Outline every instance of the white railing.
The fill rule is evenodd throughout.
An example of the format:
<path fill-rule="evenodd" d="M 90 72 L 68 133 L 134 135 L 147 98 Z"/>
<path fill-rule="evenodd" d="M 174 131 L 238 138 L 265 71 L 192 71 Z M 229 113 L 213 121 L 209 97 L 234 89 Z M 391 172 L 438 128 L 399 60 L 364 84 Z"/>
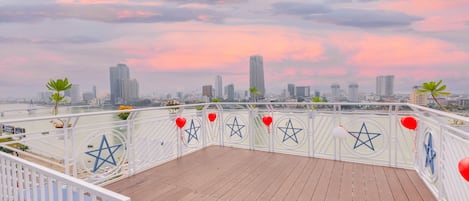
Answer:
<path fill-rule="evenodd" d="M 120 120 L 115 117 L 122 111 L 113 111 L 2 121 L 0 124 L 10 124 L 27 128 L 27 133 L 15 136 L 13 141 L 0 143 L 0 147 L 8 148 L 18 153 L 21 157 L 28 158 L 94 184 L 105 184 L 138 173 L 155 166 L 210 145 L 219 145 L 337 160 L 403 168 L 415 169 L 439 200 L 460 200 L 469 196 L 469 184 L 462 179 L 457 169 L 457 161 L 469 156 L 468 130 L 469 122 L 467 118 L 410 104 L 370 103 L 209 103 L 201 104 L 129 110 L 130 114 L 128 120 Z M 413 116 L 418 120 L 419 126 L 415 131 L 404 128 L 400 122 L 401 116 Z M 48 121 L 60 118 L 72 124 L 70 128 L 63 129 L 51 129 Z M 432 159 L 433 170 L 427 161 L 430 133 L 432 137 L 432 150 L 436 154 Z M 339 126 L 344 128 L 349 132 L 342 138 L 334 137 L 331 131 Z M 261 122 L 264 115 L 273 117 L 273 123 L 268 127 Z M 186 124 L 181 128 L 177 127 L 175 121 L 177 117 L 186 118 Z M 26 145 L 31 149 L 24 151 L 12 146 L 13 142 Z M 169 114 L 170 108 L 178 108 L 177 113 Z M 211 121 L 207 117 L 211 113 L 217 117 Z M 2 135 L 0 139 L 8 139 L 12 135 Z M 204 106 L 203 110 L 197 111 L 195 106 Z M 465 122 L 455 126 L 454 122 Z"/>
<path fill-rule="evenodd" d="M 91 184 L 78 179 L 55 171 L 16 157 L 0 152 L 0 200 L 5 201 L 14 201 L 33 200 L 44 201 L 48 200 L 61 201 L 94 201 L 98 200 L 103 201 L 130 201 L 130 198 L 121 195 L 100 187 Z"/>

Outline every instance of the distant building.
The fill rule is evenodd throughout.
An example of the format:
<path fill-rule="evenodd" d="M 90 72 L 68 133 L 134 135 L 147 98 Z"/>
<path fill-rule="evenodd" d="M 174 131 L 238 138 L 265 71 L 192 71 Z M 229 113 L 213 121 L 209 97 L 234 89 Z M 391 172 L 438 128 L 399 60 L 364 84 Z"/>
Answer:
<path fill-rule="evenodd" d="M 82 100 L 82 95 L 80 90 L 80 86 L 76 84 L 73 84 L 71 90 L 70 88 L 71 97 L 70 95 L 71 100 L 71 104 L 74 104 L 81 103 L 83 99 Z"/>
<path fill-rule="evenodd" d="M 394 94 L 394 75 L 387 75 L 383 76 L 377 76 L 376 79 L 376 95 L 382 97 L 392 97 Z"/>
<path fill-rule="evenodd" d="M 263 61 L 263 57 L 259 55 L 255 55 L 250 57 L 250 88 L 256 87 L 255 88 L 261 93 L 257 95 L 256 94 L 257 99 L 263 99 L 265 96 L 265 83 L 264 78 Z M 253 94 L 251 94 L 252 98 Z"/>
<path fill-rule="evenodd" d="M 296 96 L 299 97 L 310 97 L 310 86 L 298 86 L 295 88 L 296 92 Z"/>
<path fill-rule="evenodd" d="M 428 104 L 428 100 L 427 95 L 426 93 L 422 93 L 418 92 L 419 86 L 414 86 L 410 95 L 410 99 L 409 102 L 413 104 L 424 106 L 427 106 Z"/>
<path fill-rule="evenodd" d="M 288 96 L 291 98 L 296 96 L 295 89 L 295 84 L 288 84 L 287 88 L 288 92 Z"/>
<path fill-rule="evenodd" d="M 130 100 L 138 100 L 139 98 L 139 84 L 137 80 L 135 79 L 131 79 L 133 80 L 129 80 L 129 96 Z"/>
<path fill-rule="evenodd" d="M 227 101 L 234 101 L 235 99 L 235 95 L 234 84 L 230 84 L 226 86 Z"/>
<path fill-rule="evenodd" d="M 95 85 L 94 84 L 92 88 L 93 98 L 97 98 L 97 90 Z"/>
<path fill-rule="evenodd" d="M 212 85 L 204 85 L 202 88 L 202 95 L 208 97 L 208 98 L 212 98 L 213 97 L 212 90 Z"/>
<path fill-rule="evenodd" d="M 215 81 L 215 97 L 218 98 L 223 98 L 222 80 L 222 77 L 219 75 L 217 75 Z"/>
<path fill-rule="evenodd" d="M 118 65 L 114 67 L 110 67 L 110 77 L 111 99 L 111 104 L 115 105 L 120 104 L 126 104 L 126 102 L 128 98 L 127 93 L 128 95 L 128 89 L 127 85 L 130 78 L 129 68 L 124 64 L 116 64 Z"/>
<path fill-rule="evenodd" d="M 94 94 L 93 92 L 85 92 L 87 93 L 83 93 L 83 101 L 87 102 L 88 103 L 89 103 L 95 99 Z"/>
<path fill-rule="evenodd" d="M 359 85 L 355 83 L 353 83 L 349 85 L 348 94 L 348 98 L 350 102 L 359 102 L 359 95 L 358 91 Z"/>
<path fill-rule="evenodd" d="M 340 85 L 338 84 L 332 84 L 331 87 L 331 101 L 335 102 L 339 101 L 340 97 Z"/>

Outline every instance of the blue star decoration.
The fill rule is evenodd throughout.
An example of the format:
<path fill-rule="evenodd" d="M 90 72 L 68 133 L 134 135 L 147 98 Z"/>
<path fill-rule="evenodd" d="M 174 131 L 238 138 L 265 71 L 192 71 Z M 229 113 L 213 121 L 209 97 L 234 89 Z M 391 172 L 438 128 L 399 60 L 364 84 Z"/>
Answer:
<path fill-rule="evenodd" d="M 234 135 L 238 135 L 241 139 L 242 138 L 242 134 L 241 130 L 246 126 L 244 125 L 240 125 L 238 122 L 236 117 L 235 117 L 232 124 L 227 124 L 227 125 L 231 130 L 230 138 L 231 137 Z"/>
<path fill-rule="evenodd" d="M 426 153 L 425 166 L 426 167 L 430 166 L 430 169 L 433 176 L 434 173 L 434 162 L 436 155 L 436 153 L 434 149 L 433 150 L 432 135 L 430 132 L 428 135 L 428 140 L 426 145 L 424 142 L 424 148 Z"/>
<path fill-rule="evenodd" d="M 187 141 L 188 145 L 190 143 L 192 139 L 196 139 L 198 141 L 197 133 L 200 128 L 200 126 L 195 126 L 194 121 L 192 118 L 191 122 L 190 127 L 189 129 L 185 129 L 185 131 L 188 135 L 188 139 Z"/>
<path fill-rule="evenodd" d="M 356 149 L 361 146 L 363 145 L 367 146 L 370 150 L 375 151 L 374 146 L 372 140 L 380 136 L 382 134 L 378 133 L 373 133 L 369 132 L 366 126 L 365 122 L 363 122 L 361 128 L 359 132 L 349 132 L 349 134 L 353 136 L 356 140 L 354 145 L 354 149 Z M 366 135 L 365 140 L 362 140 L 362 135 Z"/>
<path fill-rule="evenodd" d="M 295 143 L 299 144 L 297 136 L 297 134 L 303 130 L 302 128 L 294 128 L 292 122 L 290 118 L 289 120 L 286 127 L 278 127 L 284 134 L 283 141 L 281 142 L 284 142 L 288 140 L 289 139 L 293 140 Z"/>
<path fill-rule="evenodd" d="M 99 149 L 94 150 L 86 152 L 84 152 L 88 155 L 96 158 L 93 168 L 93 173 L 97 171 L 100 167 L 106 163 L 108 163 L 115 166 L 117 165 L 116 161 L 114 157 L 114 153 L 123 145 L 121 144 L 116 145 L 112 146 L 109 146 L 109 144 L 107 140 L 105 135 L 103 135 Z M 108 155 L 104 157 L 103 151 L 108 153 Z M 95 152 L 98 152 L 96 156 Z"/>

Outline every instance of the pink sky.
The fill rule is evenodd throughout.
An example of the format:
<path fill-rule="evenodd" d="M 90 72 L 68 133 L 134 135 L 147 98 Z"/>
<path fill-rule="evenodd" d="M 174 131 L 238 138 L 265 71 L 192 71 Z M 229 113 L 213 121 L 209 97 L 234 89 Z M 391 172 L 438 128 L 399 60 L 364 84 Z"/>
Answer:
<path fill-rule="evenodd" d="M 467 89 L 469 68 L 469 2 L 464 0 L 445 1 L 441 0 L 377 1 L 334 3 L 327 1 L 312 3 L 303 3 L 299 1 L 217 1 L 213 0 L 177 1 L 89 0 L 59 0 L 52 2 L 46 0 L 31 4 L 0 1 L 0 28 L 5 31 L 0 32 L 0 71 L 3 75 L 0 84 L 0 98 L 11 96 L 27 96 L 46 89 L 42 86 L 51 78 L 68 77 L 73 82 L 80 85 L 83 92 L 91 90 L 93 83 L 103 93 L 109 90 L 109 67 L 124 62 L 131 68 L 131 76 L 139 80 L 142 94 L 171 93 L 178 91 L 201 91 L 201 85 L 212 84 L 216 75 L 222 75 L 224 84 L 234 83 L 236 91 L 243 91 L 248 89 L 249 55 L 260 55 L 264 57 L 267 93 L 280 93 L 289 83 L 310 86 L 327 94 L 330 84 L 339 83 L 344 89 L 351 83 L 358 83 L 362 91 L 374 91 L 374 78 L 379 75 L 392 74 L 396 76 L 396 91 L 407 92 L 414 86 L 429 80 L 443 79 L 451 90 L 469 93 Z"/>

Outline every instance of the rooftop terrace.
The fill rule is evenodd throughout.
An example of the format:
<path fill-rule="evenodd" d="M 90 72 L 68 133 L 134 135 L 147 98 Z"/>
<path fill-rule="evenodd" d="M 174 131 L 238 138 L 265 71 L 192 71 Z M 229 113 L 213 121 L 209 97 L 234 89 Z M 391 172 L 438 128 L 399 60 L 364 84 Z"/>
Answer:
<path fill-rule="evenodd" d="M 1 120 L 0 124 L 25 128 L 27 132 L 18 134 L 5 133 L 0 136 L 0 147 L 11 150 L 14 156 L 0 152 L 0 200 L 114 200 L 118 201 L 135 200 L 346 200 L 465 200 L 469 197 L 469 184 L 459 173 L 457 166 L 460 160 L 469 156 L 468 118 L 409 104 L 368 103 L 364 104 L 338 103 L 209 103 L 204 104 L 89 113 L 10 120 Z M 400 121 L 403 116 L 411 116 L 417 120 L 418 126 L 415 130 L 406 129 Z M 70 127 L 63 129 L 51 128 L 50 121 L 58 118 L 64 120 Z M 116 118 L 120 112 L 130 112 L 126 120 Z M 28 150 L 22 150 L 17 144 L 28 145 Z M 272 117 L 272 123 L 264 122 L 264 117 Z M 203 110 L 195 110 L 198 105 L 204 106 Z M 338 134 L 334 131 L 339 128 L 344 131 Z"/>

